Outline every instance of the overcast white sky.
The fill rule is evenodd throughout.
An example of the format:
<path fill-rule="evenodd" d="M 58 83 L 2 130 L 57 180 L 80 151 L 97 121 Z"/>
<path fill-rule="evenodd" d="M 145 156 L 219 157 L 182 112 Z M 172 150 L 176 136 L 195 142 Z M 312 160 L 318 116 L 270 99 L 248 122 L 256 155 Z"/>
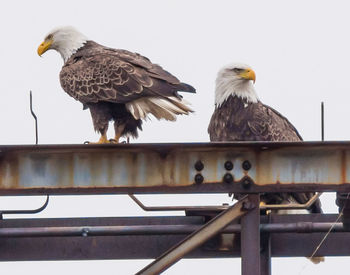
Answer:
<path fill-rule="evenodd" d="M 350 134 L 347 119 L 350 115 L 349 101 L 350 43 L 349 35 L 350 21 L 350 3 L 346 1 L 277 1 L 266 0 L 262 1 L 191 1 L 187 0 L 167 1 L 162 0 L 134 1 L 84 1 L 17 1 L 1 1 L 0 8 L 0 28 L 1 32 L 0 57 L 1 95 L 0 108 L 1 144 L 34 144 L 34 123 L 29 111 L 29 90 L 33 91 L 35 110 L 39 119 L 39 143 L 81 143 L 87 140 L 93 141 L 98 139 L 98 135 L 94 133 L 89 112 L 82 110 L 82 105 L 68 96 L 60 87 L 58 76 L 63 62 L 59 54 L 51 50 L 40 59 L 35 51 L 48 32 L 56 26 L 73 25 L 91 39 L 103 45 L 139 52 L 197 89 L 197 94 L 184 96 L 192 104 L 196 113 L 187 117 L 180 117 L 176 123 L 155 121 L 144 123 L 144 130 L 136 142 L 201 142 L 209 140 L 206 130 L 214 105 L 214 83 L 217 71 L 224 65 L 234 61 L 248 63 L 257 74 L 256 89 L 261 100 L 284 114 L 297 128 L 305 140 L 320 140 L 320 102 L 324 100 L 326 111 L 325 128 L 326 140 L 349 140 Z M 85 197 L 53 198 L 48 210 L 42 216 L 78 216 L 145 215 L 123 196 Z M 94 274 L 107 266 L 106 274 L 132 274 L 144 266 L 148 261 L 95 261 L 93 262 L 0 263 L 0 268 L 10 274 L 34 273 L 47 274 L 49 267 L 51 274 L 71 273 L 75 267 L 86 274 Z M 239 260 L 185 260 L 169 269 L 165 274 L 239 274 L 240 266 Z M 346 263 L 347 258 L 327 258 L 326 263 L 315 266 L 302 259 L 273 259 L 273 274 L 325 274 Z M 333 196 L 322 196 L 326 211 L 335 211 Z M 205 197 L 204 203 L 222 203 L 226 196 Z M 3 198 L 0 202 L 2 208 L 11 206 L 14 202 Z M 21 198 L 20 205 L 40 203 L 40 198 L 35 202 Z M 90 209 L 91 202 L 98 200 L 99 209 Z M 151 197 L 150 202 L 163 203 L 161 199 Z M 116 205 L 115 210 L 109 210 L 112 202 Z M 181 197 L 181 202 L 194 200 Z"/>

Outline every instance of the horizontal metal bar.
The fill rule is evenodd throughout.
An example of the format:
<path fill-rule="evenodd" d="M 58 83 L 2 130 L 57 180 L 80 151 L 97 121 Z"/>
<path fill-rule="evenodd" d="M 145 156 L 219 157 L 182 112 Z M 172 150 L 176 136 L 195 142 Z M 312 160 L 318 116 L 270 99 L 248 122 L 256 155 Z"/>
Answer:
<path fill-rule="evenodd" d="M 74 145 L 0 146 L 0 194 L 69 194 L 114 193 L 175 193 L 230 192 L 250 193 L 263 192 L 282 192 L 329 191 L 350 192 L 350 142 L 303 142 L 287 143 L 265 142 L 237 142 L 235 143 L 199 143 L 177 144 L 132 144 L 110 145 Z M 233 169 L 228 171 L 225 167 L 225 162 L 231 162 Z"/>
<path fill-rule="evenodd" d="M 190 234 L 202 227 L 198 225 L 136 225 L 134 226 L 91 226 L 69 227 L 46 227 L 14 228 L 0 228 L 0 238 L 13 237 L 57 237 L 62 236 L 69 237 L 80 236 L 84 237 L 93 236 L 111 236 L 134 235 L 177 235 Z M 265 224 L 260 224 L 260 231 L 264 233 L 304 233 L 327 232 L 333 226 L 332 232 L 350 232 L 350 228 L 344 228 L 342 223 L 322 223 L 300 222 L 298 223 L 287 223 Z M 235 225 L 230 225 L 221 231 L 223 233 L 240 233 L 241 229 L 241 225 L 237 224 Z"/>
<path fill-rule="evenodd" d="M 15 237 L 57 237 L 62 236 L 69 237 L 80 236 L 84 237 L 91 236 L 111 236 L 134 235 L 178 235 L 189 234 L 201 227 L 198 225 L 136 225 L 132 226 L 90 226 L 68 227 L 42 227 L 20 228 L 0 228 L 0 238 Z M 235 230 L 240 229 L 235 226 Z"/>
<path fill-rule="evenodd" d="M 36 219 L 5 219 L 0 222 L 0 229 L 15 228 L 58 227 L 69 227 L 79 230 L 86 227 L 90 230 L 87 237 L 81 237 L 82 231 L 78 231 L 79 236 L 61 237 L 12 237 L 0 238 L 0 261 L 55 260 L 119 259 L 146 259 L 155 258 L 180 241 L 200 226 L 205 223 L 203 217 L 174 217 L 140 217 L 102 218 Z M 272 255 L 276 257 L 287 256 L 310 256 L 325 234 L 324 230 L 328 229 L 330 224 L 336 220 L 337 215 L 324 215 L 311 214 L 309 215 L 271 215 L 272 224 L 268 225 L 266 217 L 262 217 L 262 231 L 270 230 Z M 221 249 L 220 238 L 215 237 L 189 254 L 184 258 L 203 258 L 240 257 L 240 248 L 238 244 L 230 248 Z M 316 256 L 345 256 L 350 254 L 350 232 L 337 232 L 329 235 Z M 95 226 L 121 226 L 116 230 L 124 230 L 131 226 L 127 235 L 95 236 L 88 236 L 93 231 Z M 314 227 L 323 232 L 303 233 L 287 233 L 292 230 L 300 230 L 310 231 L 309 222 L 314 222 Z M 232 224 L 222 231 L 237 233 L 240 229 L 239 225 Z M 336 224 L 335 231 L 341 231 L 340 225 Z M 277 231 L 276 227 L 284 227 L 278 230 L 283 234 L 272 232 Z M 184 234 L 177 235 L 173 232 L 179 233 L 180 229 Z M 167 229 L 170 234 L 161 234 L 161 232 L 166 233 Z"/>

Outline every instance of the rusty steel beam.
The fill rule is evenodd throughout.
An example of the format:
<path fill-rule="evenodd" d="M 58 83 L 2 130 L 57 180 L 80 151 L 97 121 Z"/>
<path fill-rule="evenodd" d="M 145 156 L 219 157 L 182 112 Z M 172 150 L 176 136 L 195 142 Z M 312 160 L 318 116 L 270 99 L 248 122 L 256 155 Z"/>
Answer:
<path fill-rule="evenodd" d="M 76 194 L 119 193 L 177 193 L 236 192 L 245 193 L 294 191 L 336 191 L 345 193 L 350 192 L 350 142 L 305 142 L 289 143 L 255 142 L 238 142 L 234 143 L 196 143 L 174 144 L 132 144 L 110 145 L 50 145 L 28 146 L 0 146 L 0 194 L 24 195 L 29 194 Z"/>
<path fill-rule="evenodd" d="M 155 258 L 185 238 L 191 233 L 201 227 L 205 222 L 204 217 L 174 217 L 149 217 L 91 218 L 39 219 L 5 219 L 0 221 L 0 228 L 6 230 L 13 228 L 17 229 L 17 235 L 23 228 L 28 230 L 22 234 L 27 234 L 40 228 L 50 228 L 54 230 L 62 227 L 77 230 L 74 236 L 64 237 L 60 231 L 60 237 L 55 237 L 52 230 L 50 236 L 33 238 L 28 236 L 15 237 L 10 235 L 0 238 L 0 261 L 56 260 L 124 259 L 146 259 Z M 271 233 L 271 253 L 272 257 L 301 256 L 309 256 L 324 237 L 326 231 L 336 219 L 337 215 L 325 215 L 311 214 L 309 215 L 271 215 L 271 222 L 269 226 L 266 217 L 261 217 L 261 231 L 263 235 L 268 232 L 282 232 L 280 233 Z M 348 229 L 341 228 L 339 224 L 334 228 L 337 233 L 331 233 L 320 249 L 317 256 L 345 256 L 350 254 L 350 234 Z M 196 249 L 185 256 L 185 258 L 207 258 L 230 257 L 240 257 L 240 248 L 239 243 L 231 247 L 222 247 L 220 238 L 214 237 Z M 226 233 L 236 233 L 240 231 L 240 226 L 232 223 L 221 232 Z M 300 228 L 299 224 L 310 224 L 311 222 L 316 223 L 311 231 L 308 226 Z M 108 231 L 106 235 L 100 230 L 102 226 L 115 230 L 114 232 Z M 82 227 L 89 229 L 87 236 L 83 237 Z M 295 224 L 294 231 L 291 230 L 291 224 Z M 280 227 L 280 231 L 276 231 L 276 225 Z M 290 229 L 284 231 L 285 226 Z M 318 225 L 322 225 L 320 229 Z"/>
<path fill-rule="evenodd" d="M 191 234 L 186 238 L 182 241 L 158 257 L 152 262 L 136 274 L 141 275 L 148 275 L 159 274 L 164 271 L 186 255 L 193 250 L 215 235 L 221 230 L 223 229 L 232 222 L 240 218 L 246 214 L 254 208 L 258 209 L 258 204 L 254 204 L 248 197 L 244 197 L 235 204 L 230 207 L 224 211 L 204 225 L 199 229 Z"/>

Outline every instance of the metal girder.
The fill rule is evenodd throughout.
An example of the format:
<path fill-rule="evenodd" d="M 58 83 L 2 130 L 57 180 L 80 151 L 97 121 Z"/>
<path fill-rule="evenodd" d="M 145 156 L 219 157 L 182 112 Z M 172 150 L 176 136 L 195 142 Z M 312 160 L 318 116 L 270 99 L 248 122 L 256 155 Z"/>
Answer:
<path fill-rule="evenodd" d="M 23 227 L 17 228 L 0 228 L 0 238 L 12 237 L 69 237 L 80 236 L 84 237 L 103 236 L 114 236 L 137 235 L 174 235 L 191 234 L 200 229 L 201 225 L 166 225 L 156 226 L 152 225 L 112 226 L 92 226 L 87 225 L 83 226 L 57 227 L 53 226 L 41 227 L 33 227 L 27 228 Z M 350 229 L 345 228 L 342 223 L 324 223 L 300 222 L 298 223 L 287 223 L 263 224 L 259 226 L 259 230 L 263 233 L 303 233 L 328 232 L 332 226 L 332 232 L 350 232 Z M 222 233 L 240 233 L 242 230 L 242 226 L 238 224 L 226 226 L 228 227 L 222 230 Z"/>
<path fill-rule="evenodd" d="M 114 193 L 190 193 L 213 192 L 236 192 L 245 193 L 295 191 L 329 191 L 350 192 L 350 142 L 303 142 L 287 143 L 265 142 L 238 142 L 234 143 L 196 143 L 174 144 L 132 144 L 110 145 L 50 145 L 28 146 L 0 146 L 0 194 L 81 194 Z"/>
<path fill-rule="evenodd" d="M 190 234 L 205 224 L 205 219 L 201 217 L 144 217 L 94 218 L 46 219 L 5 219 L 0 221 L 0 230 L 2 237 L 0 237 L 0 261 L 73 260 L 112 259 L 149 259 L 157 257 L 184 239 Z M 261 234 L 270 233 L 271 241 L 271 255 L 275 257 L 310 256 L 337 217 L 337 215 L 311 214 L 309 215 L 271 215 L 270 225 L 266 217 L 261 217 Z M 221 235 L 217 235 L 185 256 L 185 258 L 200 258 L 241 257 L 239 242 L 227 247 L 222 241 Z M 321 247 L 316 256 L 345 256 L 350 254 L 350 236 L 349 229 L 343 228 L 340 223 L 334 228 L 337 233 L 331 233 Z M 241 228 L 239 224 L 231 224 L 221 231 L 227 236 L 230 234 L 240 232 Z"/>
<path fill-rule="evenodd" d="M 255 204 L 256 201 L 252 201 L 246 197 L 219 214 L 214 218 L 173 247 L 168 250 L 136 274 L 139 275 L 148 275 L 159 274 L 164 271 L 183 257 L 190 252 L 218 233 L 219 231 L 223 229 L 232 222 L 240 218 L 254 209 L 258 209 L 259 204 Z"/>

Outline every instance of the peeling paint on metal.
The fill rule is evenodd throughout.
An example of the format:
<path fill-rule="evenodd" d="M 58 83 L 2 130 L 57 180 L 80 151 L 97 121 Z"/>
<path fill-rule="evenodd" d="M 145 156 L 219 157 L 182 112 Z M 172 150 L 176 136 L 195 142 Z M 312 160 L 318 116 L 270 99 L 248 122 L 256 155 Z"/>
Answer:
<path fill-rule="evenodd" d="M 231 161 L 234 167 L 230 172 L 234 177 L 234 184 L 238 183 L 246 176 L 250 177 L 256 186 L 303 184 L 341 185 L 350 182 L 350 142 L 315 142 L 281 143 L 241 142 L 235 143 L 149 144 L 134 144 L 109 146 L 87 145 L 4 146 L 0 146 L 1 155 L 0 160 L 0 192 L 32 189 L 99 188 L 126 188 L 167 187 L 181 187 L 194 185 L 194 178 L 198 172 L 204 177 L 202 185 L 216 183 L 222 184 L 223 177 L 227 171 L 224 165 L 226 161 Z M 200 172 L 196 171 L 194 164 L 199 160 L 204 164 L 204 168 Z M 250 161 L 252 167 L 246 172 L 242 167 L 242 163 L 246 160 Z"/>

